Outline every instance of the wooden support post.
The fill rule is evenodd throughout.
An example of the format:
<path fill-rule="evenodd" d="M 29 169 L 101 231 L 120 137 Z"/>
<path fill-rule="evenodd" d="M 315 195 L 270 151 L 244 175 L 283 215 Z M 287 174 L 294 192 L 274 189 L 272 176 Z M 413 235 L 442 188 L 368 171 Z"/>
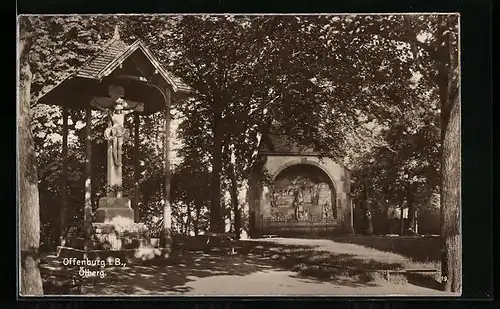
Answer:
<path fill-rule="evenodd" d="M 65 233 L 67 226 L 67 219 L 68 197 L 68 116 L 69 116 L 67 107 L 63 106 L 62 109 L 62 156 L 61 183 L 61 196 L 60 219 L 60 241 L 62 246 L 66 245 L 65 244 Z"/>
<path fill-rule="evenodd" d="M 140 167 L 139 158 L 140 152 L 139 148 L 140 146 L 139 133 L 140 119 L 139 115 L 136 111 L 134 114 L 134 218 L 137 223 L 140 219 L 139 202 L 140 204 L 140 190 L 139 186 L 140 176 Z"/>
<path fill-rule="evenodd" d="M 111 196 L 110 179 L 110 167 L 113 163 L 111 159 L 112 155 L 112 141 L 107 139 L 106 143 L 107 147 L 106 146 L 107 151 L 106 158 L 106 170 L 107 168 L 106 177 L 106 195 L 107 197 Z M 106 117 L 107 128 L 111 128 L 112 127 L 112 123 L 111 116 L 108 114 Z"/>
<path fill-rule="evenodd" d="M 86 115 L 85 138 L 84 144 L 85 146 L 85 195 L 84 214 L 84 218 L 85 240 L 87 241 L 90 239 L 92 231 L 92 200 L 91 177 L 92 173 L 91 162 L 92 147 L 91 140 L 92 111 L 90 105 L 86 109 Z"/>
<path fill-rule="evenodd" d="M 170 162 L 169 158 L 170 148 L 170 119 L 171 97 L 171 91 L 168 87 L 165 91 L 166 97 L 166 102 L 164 113 L 165 122 L 164 135 L 164 171 L 165 175 L 164 188 L 165 195 L 164 206 L 164 225 L 165 247 L 167 249 L 171 248 L 172 239 L 171 236 L 171 215 L 170 192 Z"/>
<path fill-rule="evenodd" d="M 366 227 L 366 234 L 372 237 L 373 233 L 372 216 L 371 210 L 370 199 L 370 194 L 368 186 L 365 181 L 363 185 L 365 197 L 364 199 L 365 207 L 365 217 L 367 226 Z"/>

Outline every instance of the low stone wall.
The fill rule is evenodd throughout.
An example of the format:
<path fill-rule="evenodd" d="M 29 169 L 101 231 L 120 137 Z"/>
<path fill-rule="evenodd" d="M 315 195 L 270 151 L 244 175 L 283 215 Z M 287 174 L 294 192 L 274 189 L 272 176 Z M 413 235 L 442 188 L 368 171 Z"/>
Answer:
<path fill-rule="evenodd" d="M 207 235 L 190 236 L 182 235 L 176 235 L 172 237 L 173 242 L 172 246 L 173 250 L 188 251 L 202 251 L 206 252 L 208 251 L 212 252 L 216 251 L 223 252 L 227 252 L 237 241 L 231 241 L 225 237 L 214 237 Z"/>

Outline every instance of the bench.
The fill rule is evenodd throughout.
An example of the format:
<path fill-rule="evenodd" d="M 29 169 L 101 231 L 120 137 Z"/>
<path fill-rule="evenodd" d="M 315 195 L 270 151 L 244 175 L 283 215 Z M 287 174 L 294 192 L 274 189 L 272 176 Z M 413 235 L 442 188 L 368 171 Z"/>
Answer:
<path fill-rule="evenodd" d="M 270 234 L 265 234 L 261 236 L 264 238 L 274 238 L 278 237 L 278 235 Z"/>
<path fill-rule="evenodd" d="M 236 234 L 234 233 L 221 233 L 211 232 L 207 232 L 203 235 L 207 236 L 207 240 L 206 245 L 207 245 L 207 249 L 210 250 L 210 245 L 214 243 L 216 239 L 221 241 L 224 242 L 225 240 L 229 242 L 229 254 L 232 255 L 236 254 L 234 245 L 236 241 Z"/>

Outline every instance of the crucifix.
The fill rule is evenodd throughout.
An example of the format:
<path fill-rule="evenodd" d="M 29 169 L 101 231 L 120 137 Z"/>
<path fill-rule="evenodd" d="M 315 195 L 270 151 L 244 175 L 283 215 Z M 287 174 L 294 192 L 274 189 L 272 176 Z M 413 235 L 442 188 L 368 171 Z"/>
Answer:
<path fill-rule="evenodd" d="M 110 196 L 114 193 L 118 197 L 122 197 L 122 147 L 123 141 L 129 137 L 129 132 L 124 126 L 125 115 L 134 111 L 141 112 L 145 109 L 142 102 L 137 102 L 124 99 L 125 92 L 123 87 L 112 85 L 108 88 L 109 97 L 94 97 L 91 102 L 91 105 L 107 113 L 108 121 L 108 126 L 104 132 L 104 138 L 108 141 L 107 154 L 107 195 Z"/>

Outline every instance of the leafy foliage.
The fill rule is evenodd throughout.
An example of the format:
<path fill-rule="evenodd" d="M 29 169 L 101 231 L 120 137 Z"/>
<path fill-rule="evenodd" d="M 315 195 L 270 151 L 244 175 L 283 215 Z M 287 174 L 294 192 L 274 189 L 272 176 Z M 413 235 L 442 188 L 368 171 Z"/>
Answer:
<path fill-rule="evenodd" d="M 183 143 L 178 153 L 184 160 L 174 171 L 172 182 L 174 213 L 180 232 L 207 228 L 206 215 L 210 215 L 210 225 L 220 229 L 226 202 L 222 192 L 231 188 L 231 183 L 236 179 L 238 189 L 242 189 L 257 158 L 256 154 L 260 141 L 276 123 L 293 141 L 344 161 L 354 170 L 357 184 L 370 183 L 373 199 L 392 205 L 404 205 L 408 199 L 408 190 L 417 194 L 412 199 L 421 203 L 439 189 L 441 168 L 438 158 L 446 134 L 449 117 L 459 89 L 458 66 L 458 17 L 454 15 L 424 15 L 216 16 L 102 16 L 32 17 L 36 34 L 30 55 L 35 75 L 32 90 L 34 99 L 60 81 L 102 47 L 104 42 L 111 37 L 115 25 L 120 25 L 121 37 L 128 43 L 140 37 L 165 66 L 181 77 L 195 90 L 191 99 L 175 102 L 175 108 L 182 120 L 176 133 Z M 161 140 L 163 133 L 161 115 L 154 115 L 141 122 L 141 208 L 146 221 L 161 214 L 162 174 Z M 48 205 L 57 194 L 58 170 L 53 160 L 60 144 L 58 137 L 61 114 L 56 108 L 40 107 L 34 114 L 35 141 L 39 153 L 43 195 L 52 194 L 44 203 Z M 71 186 L 82 188 L 81 163 L 81 114 L 73 110 L 70 134 L 78 137 L 70 142 Z M 104 144 L 100 136 L 93 135 L 93 188 L 97 198 L 104 187 Z M 125 143 L 124 188 L 127 196 L 132 194 L 131 141 Z M 103 122 L 96 119 L 94 134 L 99 134 Z M 69 196 L 80 196 L 76 189 Z M 360 190 L 354 185 L 355 195 Z"/>

